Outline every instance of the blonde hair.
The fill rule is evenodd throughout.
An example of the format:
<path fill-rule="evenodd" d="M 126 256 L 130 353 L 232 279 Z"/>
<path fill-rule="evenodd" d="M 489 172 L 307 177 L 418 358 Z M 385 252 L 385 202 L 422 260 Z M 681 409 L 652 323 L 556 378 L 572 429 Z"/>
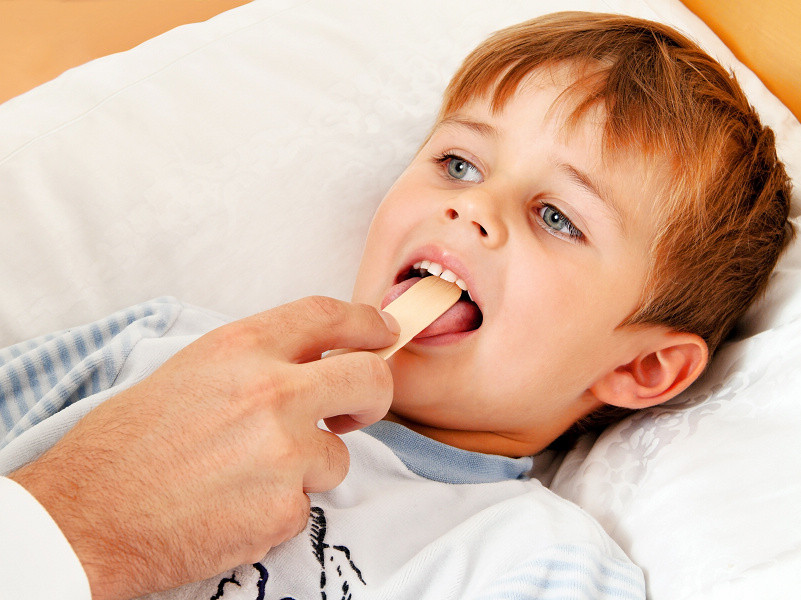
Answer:
<path fill-rule="evenodd" d="M 494 111 L 500 111 L 527 75 L 544 66 L 566 64 L 577 68 L 577 79 L 568 91 L 577 99 L 570 119 L 576 123 L 590 108 L 601 105 L 605 111 L 604 148 L 609 151 L 633 151 L 661 165 L 669 174 L 656 205 L 657 232 L 650 248 L 650 269 L 638 309 L 621 325 L 656 324 L 701 336 L 712 354 L 745 311 L 764 290 L 780 254 L 794 235 L 788 216 L 792 186 L 777 156 L 773 131 L 763 126 L 733 76 L 692 41 L 666 25 L 621 15 L 567 12 L 548 15 L 496 32 L 467 57 L 446 89 L 439 120 L 454 113 L 475 97 L 490 97 Z M 607 410 L 600 421 L 612 421 Z"/>

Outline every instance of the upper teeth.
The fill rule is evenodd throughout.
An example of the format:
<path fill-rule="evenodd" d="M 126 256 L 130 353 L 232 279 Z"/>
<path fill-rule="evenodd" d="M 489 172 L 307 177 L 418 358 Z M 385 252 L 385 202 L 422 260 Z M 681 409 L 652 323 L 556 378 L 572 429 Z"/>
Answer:
<path fill-rule="evenodd" d="M 414 264 L 413 269 L 432 274 L 450 282 L 454 283 L 463 290 L 468 292 L 466 283 L 452 271 L 444 268 L 443 266 L 435 262 L 428 260 L 424 260 Z"/>

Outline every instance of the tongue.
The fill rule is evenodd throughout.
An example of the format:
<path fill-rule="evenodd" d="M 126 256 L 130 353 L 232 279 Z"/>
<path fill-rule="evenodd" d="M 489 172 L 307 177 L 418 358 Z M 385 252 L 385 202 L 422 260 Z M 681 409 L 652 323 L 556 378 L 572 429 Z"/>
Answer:
<path fill-rule="evenodd" d="M 429 337 L 451 333 L 470 331 L 477 328 L 481 324 L 482 316 L 477 306 L 472 302 L 464 300 L 459 301 L 416 336 L 416 338 Z M 381 304 L 382 309 L 402 294 L 418 281 L 421 277 L 412 277 L 391 287 Z"/>

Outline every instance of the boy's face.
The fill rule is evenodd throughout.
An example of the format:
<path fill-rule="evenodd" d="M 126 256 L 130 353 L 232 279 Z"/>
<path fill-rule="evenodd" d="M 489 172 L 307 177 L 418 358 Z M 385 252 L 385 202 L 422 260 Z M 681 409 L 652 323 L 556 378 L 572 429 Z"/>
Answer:
<path fill-rule="evenodd" d="M 466 449 L 517 456 L 531 454 L 545 447 L 574 422 L 602 405 L 588 389 L 602 376 L 628 361 L 639 331 L 618 325 L 636 310 L 647 272 L 647 249 L 654 232 L 648 216 L 652 201 L 644 163 L 624 158 L 602 162 L 603 108 L 586 116 L 574 129 L 562 128 L 568 103 L 553 103 L 571 80 L 566 70 L 537 71 L 526 80 L 500 113 L 493 114 L 486 100 L 476 99 L 443 121 L 385 197 L 371 225 L 354 292 L 354 300 L 382 307 L 390 289 L 409 276 L 414 264 L 426 259 L 441 265 L 465 281 L 480 311 L 480 326 L 470 305 L 436 336 L 415 339 L 389 360 L 396 387 L 390 417 L 436 439 Z"/>

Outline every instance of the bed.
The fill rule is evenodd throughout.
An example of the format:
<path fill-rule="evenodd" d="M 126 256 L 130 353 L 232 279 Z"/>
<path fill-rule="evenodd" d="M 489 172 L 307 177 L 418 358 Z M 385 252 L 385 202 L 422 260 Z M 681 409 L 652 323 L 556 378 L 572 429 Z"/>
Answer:
<path fill-rule="evenodd" d="M 176 0 L 173 13 L 161 4 L 159 24 L 146 17 L 149 2 L 140 4 L 140 27 L 123 40 L 113 35 L 78 52 L 55 52 L 36 77 L 15 87 L 7 77 L 0 112 L 0 190 L 4 211 L 0 224 L 0 345 L 90 321 L 125 306 L 166 294 L 237 317 L 312 293 L 348 298 L 371 213 L 431 125 L 445 83 L 463 55 L 492 30 L 552 10 L 555 4 L 541 0 L 434 2 L 408 0 L 395 10 L 364 0 L 333 4 L 318 0 L 218 1 L 204 13 L 186 12 Z M 637 413 L 598 436 L 586 436 L 567 454 L 552 455 L 539 474 L 553 489 L 590 512 L 645 571 L 650 598 L 658 600 L 796 597 L 801 583 L 801 245 L 796 242 L 783 257 L 766 295 L 744 318 L 701 381 L 667 405 Z M 794 181 L 801 181 L 801 41 L 801 10 L 788 0 L 769 5 L 668 0 L 564 0 L 558 8 L 618 12 L 669 22 L 689 34 L 734 71 L 765 122 L 777 133 L 779 151 Z M 86 42 L 87 31 L 114 31 L 115 17 L 107 14 L 100 27 L 81 17 L 71 29 L 74 38 Z M 792 216 L 801 227 L 801 198 L 796 190 Z M 91 61 L 48 78 L 91 57 Z"/>

